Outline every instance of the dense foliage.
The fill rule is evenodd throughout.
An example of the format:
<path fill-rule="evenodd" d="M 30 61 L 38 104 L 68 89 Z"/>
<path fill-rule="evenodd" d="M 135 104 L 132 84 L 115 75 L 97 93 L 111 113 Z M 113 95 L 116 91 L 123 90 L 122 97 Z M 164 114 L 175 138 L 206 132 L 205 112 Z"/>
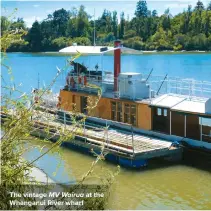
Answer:
<path fill-rule="evenodd" d="M 20 18 L 15 22 L 11 22 L 4 17 L 1 17 L 2 33 L 7 29 L 13 30 L 21 28 L 27 32 L 22 39 L 12 44 L 8 50 L 9 51 L 30 51 L 34 52 L 45 51 L 56 51 L 64 47 L 69 46 L 74 43 L 81 45 L 89 45 L 94 44 L 94 24 L 96 28 L 96 45 L 113 45 L 113 40 L 118 39 L 123 40 L 124 45 L 139 50 L 211 50 L 211 2 L 207 5 L 205 5 L 199 0 L 193 8 L 190 4 L 188 8 L 181 13 L 173 17 L 168 9 L 159 17 L 156 10 L 148 10 L 147 1 L 139 0 L 135 9 L 135 15 L 130 21 L 128 16 L 126 19 L 124 12 L 121 12 L 119 21 L 117 11 L 112 11 L 104 10 L 102 15 L 94 22 L 92 17 L 86 12 L 85 8 L 82 4 L 79 9 L 73 8 L 69 11 L 62 9 L 56 10 L 41 22 L 35 21 L 30 29 L 26 28 L 24 20 Z"/>

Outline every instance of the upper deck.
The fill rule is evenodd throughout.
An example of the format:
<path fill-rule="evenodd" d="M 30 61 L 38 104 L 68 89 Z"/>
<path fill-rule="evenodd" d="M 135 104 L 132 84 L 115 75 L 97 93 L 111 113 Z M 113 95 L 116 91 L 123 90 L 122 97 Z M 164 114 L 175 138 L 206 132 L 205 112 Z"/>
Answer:
<path fill-rule="evenodd" d="M 73 73 L 68 79 L 67 85 L 63 89 L 70 91 L 95 95 L 100 93 L 103 98 L 117 99 L 128 100 L 134 102 L 141 103 L 145 103 L 153 106 L 170 108 L 174 110 L 178 110 L 193 113 L 205 114 L 208 111 L 210 114 L 210 108 L 205 108 L 206 102 L 208 102 L 211 96 L 211 82 L 205 81 L 200 81 L 192 79 L 184 79 L 177 77 L 172 77 L 154 76 L 145 75 L 138 73 L 121 73 L 118 78 L 114 78 L 112 73 L 108 72 L 98 72 L 98 74 L 92 75 L 91 72 L 93 71 L 89 71 L 89 74 L 85 76 L 87 81 L 84 84 L 84 77 Z M 117 82 L 117 89 L 118 90 L 114 91 L 114 83 L 115 79 Z M 74 83 L 70 82 L 74 80 Z"/>
<path fill-rule="evenodd" d="M 137 84 L 143 83 L 149 86 L 151 90 L 151 94 L 147 97 L 142 97 L 138 95 L 130 95 L 123 97 L 129 99 L 139 101 L 137 100 L 150 99 L 163 94 L 172 94 L 183 95 L 189 98 L 199 97 L 202 98 L 211 98 L 211 82 L 207 81 L 201 81 L 190 78 L 172 77 L 166 76 L 166 77 L 159 75 L 155 75 L 149 76 L 149 75 L 131 72 L 124 73 L 119 74 L 126 77 L 122 77 L 114 78 L 112 72 L 102 72 L 100 70 L 98 75 L 92 74 L 91 73 L 95 71 L 89 71 L 90 75 L 89 73 L 86 77 L 87 82 L 85 86 L 82 80 L 79 84 L 79 81 L 82 76 L 75 74 L 71 74 L 70 81 L 73 76 L 75 83 L 74 87 L 70 85 L 66 88 L 69 90 L 91 93 L 97 93 L 100 88 L 102 92 L 102 96 L 114 98 L 121 97 L 121 93 L 123 89 L 128 88 L 126 84 L 131 84 L 133 89 L 137 88 Z M 118 84 L 118 89 L 114 92 L 114 81 L 117 80 Z M 139 93 L 135 89 L 134 92 Z M 65 79 L 63 79 L 63 80 L 65 84 Z M 120 85 L 123 84 L 123 87 Z M 68 83 L 71 84 L 71 82 Z"/>

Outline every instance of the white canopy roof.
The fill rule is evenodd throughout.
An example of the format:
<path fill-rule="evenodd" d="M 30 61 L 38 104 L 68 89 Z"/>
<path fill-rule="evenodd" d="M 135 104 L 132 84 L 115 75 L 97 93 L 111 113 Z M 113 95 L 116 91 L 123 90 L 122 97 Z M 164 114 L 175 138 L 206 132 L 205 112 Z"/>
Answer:
<path fill-rule="evenodd" d="M 181 102 L 185 100 L 187 98 L 184 96 L 178 96 L 167 94 L 163 94 L 165 95 L 162 95 L 152 100 L 151 105 L 160 107 L 171 108 Z"/>
<path fill-rule="evenodd" d="M 191 113 L 198 113 L 203 114 L 207 113 L 205 111 L 205 106 L 206 100 L 201 100 L 197 99 L 199 100 L 194 99 L 190 100 L 191 99 L 187 99 L 185 100 L 172 108 L 172 110 L 181 111 Z"/>
<path fill-rule="evenodd" d="M 190 99 L 188 96 L 182 95 L 168 94 L 164 94 L 152 100 L 151 105 L 154 106 L 159 107 L 170 108 L 171 110 L 185 112 L 192 113 L 205 114 L 209 113 L 210 110 L 211 112 L 211 102 L 210 104 L 207 102 L 211 101 L 211 100 L 207 98 L 203 98 L 195 97 Z M 207 105 L 207 109 L 206 110 L 205 105 Z"/>
<path fill-rule="evenodd" d="M 59 52 L 64 53 L 71 53 L 75 54 L 79 52 L 83 54 L 101 54 L 106 52 L 104 51 L 110 51 L 114 50 L 114 47 L 97 46 L 71 46 L 64 48 L 59 51 Z M 104 49 L 108 48 L 107 49 L 107 50 L 102 51 L 101 49 L 105 48 Z"/>
<path fill-rule="evenodd" d="M 71 46 L 64 48 L 58 51 L 61 53 L 77 54 L 79 51 L 82 54 L 102 54 L 113 51 L 117 49 L 119 49 L 119 47 L 117 48 L 106 46 Z M 141 54 L 143 52 L 136 50 L 124 47 L 120 47 L 123 52 L 133 53 L 137 54 Z"/>

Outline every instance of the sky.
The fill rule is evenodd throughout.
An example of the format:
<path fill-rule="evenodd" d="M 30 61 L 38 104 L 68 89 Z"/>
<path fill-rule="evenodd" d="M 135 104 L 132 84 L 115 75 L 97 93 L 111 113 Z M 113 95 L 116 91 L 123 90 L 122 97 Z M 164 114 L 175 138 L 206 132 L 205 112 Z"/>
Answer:
<path fill-rule="evenodd" d="M 75 1 L 70 0 L 62 1 L 51 0 L 39 1 L 41 0 L 33 1 L 29 1 L 21 0 L 17 1 L 5 0 L 1 0 L 1 15 L 10 16 L 13 12 L 16 7 L 19 10 L 14 14 L 14 18 L 19 18 L 17 17 L 23 18 L 26 23 L 27 27 L 31 27 L 32 23 L 36 20 L 41 21 L 46 18 L 48 14 L 52 14 L 56 10 L 63 8 L 69 11 L 73 7 L 78 8 L 81 4 L 85 6 L 87 12 L 94 17 L 94 10 L 95 12 L 95 17 L 96 19 L 101 16 L 104 9 L 112 11 L 116 10 L 119 16 L 122 11 L 125 13 L 125 17 L 129 16 L 130 20 L 134 16 L 135 8 L 136 8 L 137 0 L 124 1 L 118 0 L 109 0 L 105 1 L 95 0 L 89 1 L 91 0 Z M 156 9 L 159 15 L 163 14 L 166 9 L 169 8 L 172 15 L 175 15 L 183 11 L 187 8 L 189 4 L 195 7 L 197 0 L 178 0 L 174 1 L 170 0 L 147 0 L 148 10 L 152 10 Z M 207 7 L 209 0 L 201 0 Z"/>

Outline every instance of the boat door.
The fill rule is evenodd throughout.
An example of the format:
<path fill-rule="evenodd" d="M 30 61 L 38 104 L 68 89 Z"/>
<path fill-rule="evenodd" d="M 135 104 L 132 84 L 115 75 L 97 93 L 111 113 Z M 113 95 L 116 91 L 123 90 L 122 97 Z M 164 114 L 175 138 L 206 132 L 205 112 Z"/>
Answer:
<path fill-rule="evenodd" d="M 87 114 L 87 106 L 88 104 L 87 97 L 83 96 L 81 96 L 81 113 Z"/>
<path fill-rule="evenodd" d="M 154 131 L 158 131 L 164 133 L 169 134 L 170 130 L 169 123 L 170 125 L 169 120 L 169 109 L 165 108 L 160 108 L 154 107 L 156 108 L 152 108 L 153 114 L 153 129 Z"/>

